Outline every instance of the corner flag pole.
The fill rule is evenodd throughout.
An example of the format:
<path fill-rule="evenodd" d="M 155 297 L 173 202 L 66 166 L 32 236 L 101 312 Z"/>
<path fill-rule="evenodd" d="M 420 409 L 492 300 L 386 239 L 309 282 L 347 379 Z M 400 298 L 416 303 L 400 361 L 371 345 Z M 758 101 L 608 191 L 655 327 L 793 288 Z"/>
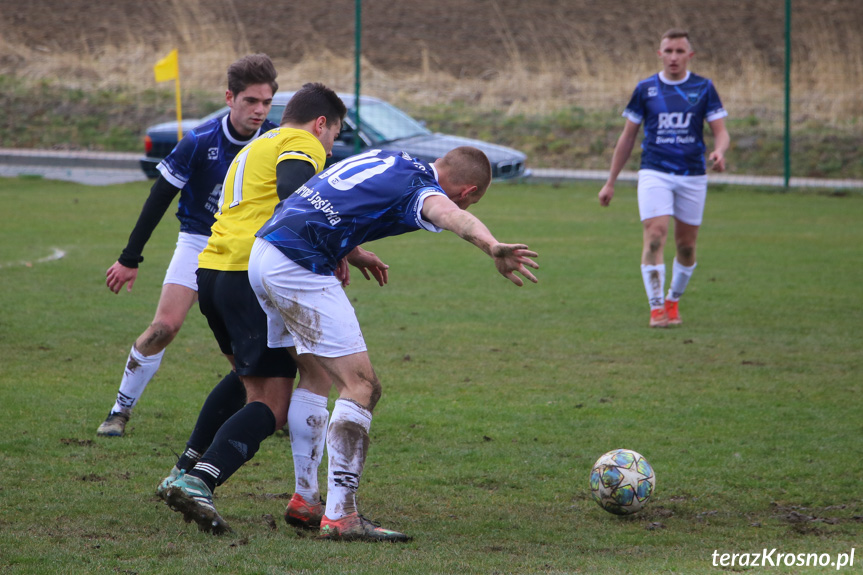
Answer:
<path fill-rule="evenodd" d="M 178 49 L 173 49 L 168 55 L 161 59 L 155 64 L 153 69 L 156 83 L 171 80 L 175 80 L 177 118 L 178 142 L 182 139 L 182 123 L 181 96 L 179 72 L 178 59 Z"/>
<path fill-rule="evenodd" d="M 182 124 L 182 113 L 181 96 L 180 81 L 179 74 L 177 74 L 175 81 L 176 100 L 177 120 L 177 138 L 178 144 L 182 139 L 183 135 Z"/>

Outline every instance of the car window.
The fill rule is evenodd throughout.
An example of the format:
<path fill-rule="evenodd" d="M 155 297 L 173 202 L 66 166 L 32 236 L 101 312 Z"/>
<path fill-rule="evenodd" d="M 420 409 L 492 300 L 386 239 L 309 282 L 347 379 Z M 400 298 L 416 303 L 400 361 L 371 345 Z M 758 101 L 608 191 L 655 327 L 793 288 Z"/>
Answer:
<path fill-rule="evenodd" d="M 419 122 L 399 109 L 385 102 L 363 101 L 360 108 L 362 131 L 369 140 L 372 145 L 415 136 L 432 133 Z M 280 124 L 285 104 L 274 104 L 267 118 L 276 124 Z M 347 143 L 352 142 L 352 136 L 351 126 L 346 122 L 338 139 Z M 349 110 L 349 116 L 353 117 L 354 110 Z"/>
<path fill-rule="evenodd" d="M 423 125 L 399 109 L 384 102 L 362 102 L 360 108 L 360 118 L 363 131 L 367 132 L 373 144 L 421 135 L 425 135 L 431 133 Z"/>
<path fill-rule="evenodd" d="M 273 104 L 269 113 L 267 117 L 268 120 L 278 125 L 281 123 L 281 119 L 284 111 L 285 105 L 279 105 Z"/>
<path fill-rule="evenodd" d="M 349 144 L 353 143 L 354 139 L 354 130 L 352 125 L 347 120 L 342 124 L 341 131 L 335 141 L 345 144 Z"/>

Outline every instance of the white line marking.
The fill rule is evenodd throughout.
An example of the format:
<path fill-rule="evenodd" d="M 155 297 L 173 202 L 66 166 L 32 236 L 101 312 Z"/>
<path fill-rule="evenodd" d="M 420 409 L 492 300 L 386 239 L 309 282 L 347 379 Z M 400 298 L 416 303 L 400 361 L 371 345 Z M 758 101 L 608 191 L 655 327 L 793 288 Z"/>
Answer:
<path fill-rule="evenodd" d="M 30 267 L 38 263 L 44 263 L 61 259 L 66 255 L 66 252 L 57 248 L 51 248 L 52 252 L 51 254 L 33 261 L 20 261 L 16 262 L 0 263 L 0 268 L 6 268 L 19 266 Z"/>

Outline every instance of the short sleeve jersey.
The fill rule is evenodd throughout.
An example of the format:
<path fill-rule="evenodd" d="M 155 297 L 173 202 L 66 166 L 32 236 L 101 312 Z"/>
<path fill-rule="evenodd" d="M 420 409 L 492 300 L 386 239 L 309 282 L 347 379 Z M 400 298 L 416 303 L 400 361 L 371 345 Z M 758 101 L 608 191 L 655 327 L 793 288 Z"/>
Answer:
<path fill-rule="evenodd" d="M 677 175 L 702 175 L 706 173 L 705 146 L 703 135 L 704 121 L 710 122 L 728 116 L 711 80 L 687 71 L 687 77 L 677 83 L 666 80 L 661 72 L 639 82 L 622 116 L 637 124 L 644 123 L 644 138 L 642 144 L 641 168 L 654 170 Z"/>
<path fill-rule="evenodd" d="M 180 222 L 180 232 L 209 236 L 226 171 L 236 155 L 244 146 L 264 132 L 276 127 L 272 122 L 265 120 L 261 128 L 246 140 L 239 140 L 232 136 L 227 125 L 229 114 L 208 121 L 187 132 L 167 157 L 157 166 L 158 170 L 171 185 L 181 189 L 176 216 Z"/>
<path fill-rule="evenodd" d="M 288 160 L 298 160 L 310 163 L 317 174 L 325 167 L 326 153 L 320 141 L 308 131 L 292 128 L 280 127 L 266 133 L 240 151 L 228 169 L 221 197 L 218 201 L 219 208 L 208 244 L 199 257 L 199 268 L 227 271 L 248 271 L 248 261 L 256 231 L 271 217 L 278 202 L 277 185 L 277 163 Z"/>
<path fill-rule="evenodd" d="M 273 216 L 257 235 L 272 244 L 293 261 L 312 272 L 322 275 L 333 275 L 338 262 L 358 245 L 375 240 L 421 229 L 438 232 L 443 230 L 422 218 L 421 209 L 426 198 L 434 194 L 445 195 L 433 167 L 402 152 L 373 150 L 344 160 L 316 176 L 291 195 L 279 203 Z"/>

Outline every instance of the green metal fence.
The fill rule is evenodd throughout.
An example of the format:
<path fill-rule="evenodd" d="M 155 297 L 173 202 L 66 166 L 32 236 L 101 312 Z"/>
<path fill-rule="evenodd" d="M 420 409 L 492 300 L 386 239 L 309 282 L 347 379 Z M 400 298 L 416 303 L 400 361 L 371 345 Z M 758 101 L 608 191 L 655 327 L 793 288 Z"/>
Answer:
<path fill-rule="evenodd" d="M 781 13 L 781 26 L 774 26 L 769 53 L 736 54 L 731 63 L 725 62 L 725 51 L 734 52 L 734 45 L 723 46 L 722 29 L 697 50 L 707 55 L 694 60 L 692 69 L 709 76 L 718 75 L 717 85 L 729 112 L 729 129 L 732 135 L 731 174 L 713 179 L 741 183 L 789 186 L 863 187 L 863 162 L 858 152 L 863 116 L 859 87 L 863 84 L 863 67 L 860 63 L 863 45 L 857 24 L 862 21 L 863 1 L 843 0 L 820 3 L 822 21 L 812 23 L 814 3 L 801 0 L 761 0 L 756 6 L 764 15 Z M 557 87 L 560 97 L 550 108 L 577 108 L 591 114 L 619 114 L 637 80 L 659 69 L 649 58 L 633 63 L 612 75 L 574 63 L 560 74 L 570 76 Z M 558 165 L 545 165 L 539 154 L 533 157 L 534 173 L 552 179 L 571 177 L 602 178 L 602 164 L 609 160 L 616 132 L 608 129 L 602 142 L 591 146 L 602 159 L 582 170 L 558 159 Z M 533 82 L 544 87 L 549 82 L 550 64 L 517 69 L 530 59 L 521 52 L 516 39 L 511 39 L 507 54 L 510 64 L 514 64 L 514 82 Z M 481 113 L 494 108 L 507 117 L 529 116 L 530 103 L 508 104 L 506 96 L 495 97 L 474 98 L 473 107 Z M 355 86 L 359 95 L 361 74 L 362 0 L 355 0 Z M 390 92 L 398 80 L 377 76 L 364 85 L 365 90 L 378 94 Z M 749 4 L 752 11 L 757 3 L 720 1 L 710 6 L 721 22 L 721 12 Z M 757 154 L 769 173 L 751 174 L 742 159 Z M 463 80 L 463 92 L 489 92 L 494 88 L 473 78 Z M 650 8 L 660 12 L 678 7 L 679 3 L 669 0 L 653 3 Z M 416 94 L 403 97 L 403 103 L 421 110 Z M 593 89 L 570 89 L 575 82 L 594 85 Z M 832 59 L 829 69 L 818 71 L 819 64 Z M 753 18 L 751 24 L 753 31 L 764 23 Z M 518 147 L 518 140 L 503 138 L 507 144 Z M 457 93 L 448 103 L 462 104 Z M 572 93 L 568 102 L 560 103 L 566 92 Z M 831 55 L 813 56 L 826 49 Z M 795 66 L 795 54 L 804 55 Z M 576 129 L 571 137 L 581 136 Z M 812 36 L 813 27 L 820 33 Z"/>
<path fill-rule="evenodd" d="M 171 83 L 153 81 L 153 65 L 173 48 L 178 48 L 183 119 L 199 118 L 224 103 L 224 70 L 236 57 L 252 52 L 265 52 L 275 60 L 282 89 L 291 90 L 309 81 L 320 81 L 345 94 L 375 96 L 400 107 L 433 130 L 502 144 L 525 152 L 534 175 L 551 178 L 580 177 L 603 178 L 624 120 L 619 116 L 637 82 L 660 69 L 655 54 L 660 34 L 669 26 L 688 28 L 697 54 L 690 69 L 714 80 L 730 117 L 726 120 L 732 139 L 726 181 L 784 186 L 863 187 L 863 141 L 863 0 L 715 0 L 709 6 L 689 0 L 616 0 L 604 3 L 585 0 L 458 0 L 383 2 L 333 0 L 326 6 L 326 25 L 316 23 L 322 9 L 313 4 L 292 4 L 288 11 L 251 3 L 238 10 L 231 1 L 191 2 L 119 0 L 110 13 L 110 26 L 99 26 L 100 9 L 79 11 L 59 3 L 29 26 L 13 13 L 0 13 L 0 84 L 5 115 L 2 147 L 125 152 L 140 152 L 142 131 L 149 125 L 177 117 Z M 637 169 L 637 152 L 626 169 Z"/>

